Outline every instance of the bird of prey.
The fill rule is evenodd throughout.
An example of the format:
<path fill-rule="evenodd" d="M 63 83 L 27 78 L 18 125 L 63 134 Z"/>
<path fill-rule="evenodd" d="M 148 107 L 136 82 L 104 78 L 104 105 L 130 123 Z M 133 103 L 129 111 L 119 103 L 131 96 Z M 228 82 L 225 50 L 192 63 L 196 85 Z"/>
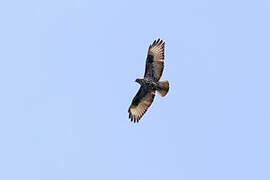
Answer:
<path fill-rule="evenodd" d="M 144 78 L 139 78 L 134 81 L 138 83 L 141 85 L 139 90 L 133 99 L 131 104 L 128 110 L 131 121 L 135 123 L 139 121 L 144 114 L 151 105 L 154 99 L 156 91 L 163 97 L 168 93 L 169 89 L 169 82 L 167 81 L 159 81 L 162 75 L 164 67 L 164 54 L 165 42 L 159 39 L 156 39 L 149 47 L 148 52 L 146 60 L 146 64 Z"/>

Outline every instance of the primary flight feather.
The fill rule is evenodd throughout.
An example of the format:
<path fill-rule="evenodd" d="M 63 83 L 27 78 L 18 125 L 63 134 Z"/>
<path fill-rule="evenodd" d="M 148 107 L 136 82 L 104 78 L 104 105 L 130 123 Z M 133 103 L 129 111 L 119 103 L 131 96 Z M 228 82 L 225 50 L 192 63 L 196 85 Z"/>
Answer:
<path fill-rule="evenodd" d="M 169 82 L 167 81 L 159 81 L 162 75 L 164 67 L 164 56 L 165 42 L 159 39 L 153 42 L 149 47 L 147 56 L 146 60 L 146 64 L 144 78 L 140 79 L 136 79 L 136 82 L 140 84 L 141 86 L 139 90 L 133 99 L 128 111 L 129 113 L 129 117 L 133 123 L 138 122 L 144 114 L 151 105 L 154 99 L 156 91 L 163 97 L 168 93 L 169 89 Z"/>

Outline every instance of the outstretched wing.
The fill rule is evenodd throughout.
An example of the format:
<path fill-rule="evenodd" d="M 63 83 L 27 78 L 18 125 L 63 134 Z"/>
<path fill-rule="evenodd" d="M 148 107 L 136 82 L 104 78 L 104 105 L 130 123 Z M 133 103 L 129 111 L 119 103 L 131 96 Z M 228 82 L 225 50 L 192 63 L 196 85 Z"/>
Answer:
<path fill-rule="evenodd" d="M 151 105 L 154 99 L 155 95 L 155 91 L 150 91 L 142 86 L 141 86 L 135 97 L 134 97 L 132 102 L 130 106 L 128 111 L 129 113 L 129 118 L 132 120 L 130 121 L 138 122 L 147 110 Z"/>
<path fill-rule="evenodd" d="M 146 61 L 146 65 L 144 78 L 149 79 L 150 79 L 157 82 L 161 77 L 164 67 L 164 56 L 165 42 L 159 39 L 157 40 L 155 40 L 149 47 L 148 53 Z"/>

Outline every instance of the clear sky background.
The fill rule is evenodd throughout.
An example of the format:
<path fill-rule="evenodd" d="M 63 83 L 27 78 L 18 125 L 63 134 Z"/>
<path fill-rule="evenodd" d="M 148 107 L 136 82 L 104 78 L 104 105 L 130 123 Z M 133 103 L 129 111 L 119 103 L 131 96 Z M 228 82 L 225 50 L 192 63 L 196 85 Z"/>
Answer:
<path fill-rule="evenodd" d="M 62 0 L 30 1 L 9 0 L 0 2 L 0 129 L 0 180 L 140 180 L 255 180 L 270 180 L 270 83 L 270 2 L 266 0 L 248 1 L 223 0 L 225 1 L 203 0 L 175 1 L 118 1 Z M 127 110 L 139 87 L 133 80 L 143 76 L 147 48 L 157 37 L 166 41 L 165 69 L 162 79 L 170 80 L 171 88 L 167 97 L 163 98 L 157 95 L 155 101 L 139 124 L 129 123 Z"/>

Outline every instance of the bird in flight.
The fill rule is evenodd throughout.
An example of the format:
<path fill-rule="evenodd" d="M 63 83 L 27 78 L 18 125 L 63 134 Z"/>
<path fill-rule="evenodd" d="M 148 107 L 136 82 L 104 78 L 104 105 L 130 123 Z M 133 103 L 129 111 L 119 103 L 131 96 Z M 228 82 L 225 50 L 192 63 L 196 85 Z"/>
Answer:
<path fill-rule="evenodd" d="M 154 99 L 156 91 L 163 97 L 166 96 L 169 90 L 169 82 L 167 81 L 159 81 L 162 75 L 164 67 L 164 56 L 165 42 L 159 39 L 156 39 L 149 47 L 148 52 L 146 60 L 146 64 L 144 78 L 139 78 L 134 81 L 138 83 L 141 85 L 139 90 L 133 99 L 128 111 L 130 120 L 135 123 L 139 121 L 144 114 L 151 105 Z"/>

